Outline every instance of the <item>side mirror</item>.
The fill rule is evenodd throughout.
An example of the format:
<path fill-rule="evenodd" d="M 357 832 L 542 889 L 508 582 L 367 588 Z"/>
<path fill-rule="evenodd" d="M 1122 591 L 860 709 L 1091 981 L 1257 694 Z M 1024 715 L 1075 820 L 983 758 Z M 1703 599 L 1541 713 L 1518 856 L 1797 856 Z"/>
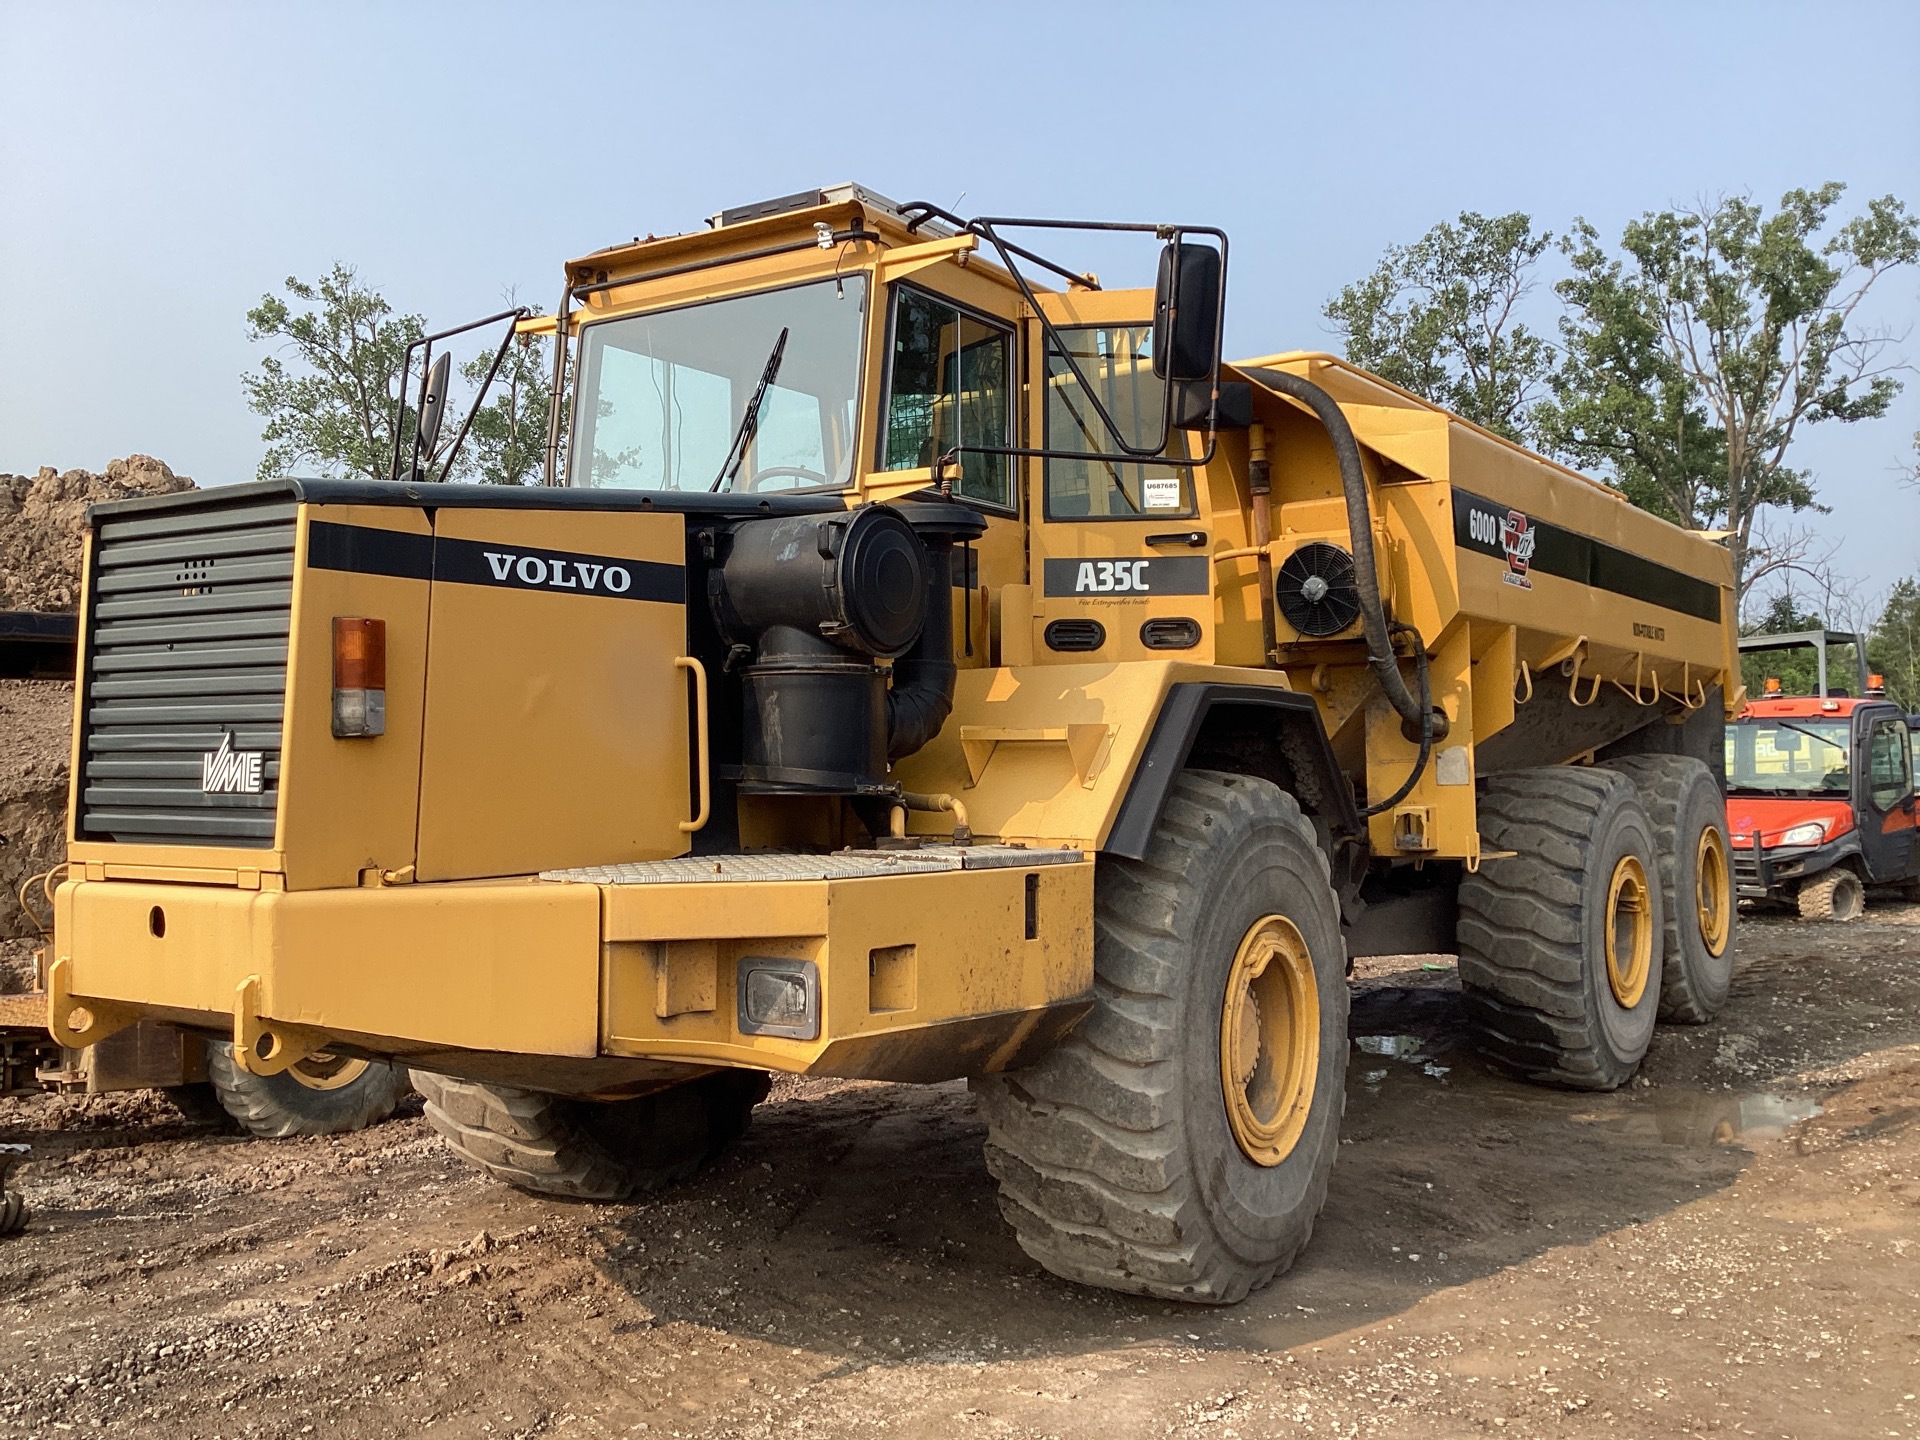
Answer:
<path fill-rule="evenodd" d="M 418 419 L 418 443 L 421 460 L 425 463 L 431 460 L 444 417 L 450 378 L 451 354 L 444 351 L 434 362 L 425 383 Z"/>
<path fill-rule="evenodd" d="M 1156 378 L 1192 381 L 1211 379 L 1217 371 L 1219 357 L 1221 254 L 1217 248 L 1174 240 L 1163 248 L 1158 272 L 1153 329 L 1153 370 Z"/>

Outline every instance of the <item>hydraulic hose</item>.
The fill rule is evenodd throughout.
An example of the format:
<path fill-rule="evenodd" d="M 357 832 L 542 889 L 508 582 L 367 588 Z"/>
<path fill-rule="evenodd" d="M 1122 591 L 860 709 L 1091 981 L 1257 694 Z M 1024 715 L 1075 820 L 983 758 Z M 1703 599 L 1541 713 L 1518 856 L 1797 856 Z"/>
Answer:
<path fill-rule="evenodd" d="M 953 547 L 949 536 L 928 536 L 929 559 L 925 618 L 917 641 L 893 665 L 892 686 L 887 695 L 888 759 L 900 759 L 919 750 L 939 733 L 951 712 L 958 670 L 953 653 L 952 593 Z"/>
<path fill-rule="evenodd" d="M 1419 751 L 1404 782 L 1393 794 L 1361 810 L 1360 819 L 1366 819 L 1390 810 L 1410 794 L 1423 773 L 1431 755 L 1436 723 L 1442 718 L 1433 713 L 1428 665 L 1423 639 L 1412 626 L 1393 625 L 1393 631 L 1411 634 L 1413 639 L 1419 697 L 1426 719 L 1418 731 Z"/>
<path fill-rule="evenodd" d="M 1399 671 L 1379 588 L 1366 479 L 1357 438 L 1335 399 L 1322 387 L 1285 371 L 1255 367 L 1240 372 L 1263 386 L 1306 404 L 1321 422 L 1333 446 L 1345 496 L 1360 609 L 1367 646 L 1367 662 L 1388 702 L 1403 720 L 1403 733 L 1410 739 L 1424 736 L 1429 746 L 1432 739 L 1445 737 L 1444 717 L 1434 716 L 1430 704 L 1423 704 L 1409 690 Z"/>

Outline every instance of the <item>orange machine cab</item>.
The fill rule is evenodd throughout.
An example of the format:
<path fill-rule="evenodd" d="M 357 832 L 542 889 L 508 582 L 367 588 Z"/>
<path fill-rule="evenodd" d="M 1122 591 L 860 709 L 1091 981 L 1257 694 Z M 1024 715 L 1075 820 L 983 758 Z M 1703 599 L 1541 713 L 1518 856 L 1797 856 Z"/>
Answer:
<path fill-rule="evenodd" d="M 1909 718 L 1896 706 L 1880 698 L 1767 697 L 1750 702 L 1725 733 L 1730 837 L 1741 896 L 1783 899 L 1806 880 L 1839 864 L 1855 868 L 1867 884 L 1897 884 L 1920 878 L 1920 847 L 1916 846 L 1914 754 Z"/>

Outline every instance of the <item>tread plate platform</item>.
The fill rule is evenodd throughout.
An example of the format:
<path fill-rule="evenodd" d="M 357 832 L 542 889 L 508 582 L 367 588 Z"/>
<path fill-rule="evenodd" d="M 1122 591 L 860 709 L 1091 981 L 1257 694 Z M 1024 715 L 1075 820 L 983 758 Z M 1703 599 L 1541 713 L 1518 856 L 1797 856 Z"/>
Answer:
<path fill-rule="evenodd" d="M 627 885 L 845 880 L 949 871 L 1023 867 L 1075 863 L 1083 859 L 1083 851 L 1005 845 L 929 845 L 913 849 L 855 850 L 816 854 L 774 852 L 688 856 L 665 860 L 545 871 L 538 876 L 542 881 Z"/>

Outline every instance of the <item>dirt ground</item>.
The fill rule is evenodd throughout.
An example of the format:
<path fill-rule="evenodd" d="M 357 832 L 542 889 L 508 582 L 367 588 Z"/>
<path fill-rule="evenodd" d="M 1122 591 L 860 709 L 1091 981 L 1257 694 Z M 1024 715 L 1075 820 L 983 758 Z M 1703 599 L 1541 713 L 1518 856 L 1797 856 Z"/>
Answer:
<path fill-rule="evenodd" d="M 477 1176 L 445 1153 L 416 1110 L 357 1137 L 244 1142 L 194 1093 L 0 1102 L 0 1138 L 35 1146 L 20 1181 L 37 1214 L 26 1235 L 0 1243 L 0 1437 L 98 1431 L 156 1437 L 435 1436 L 1211 1436 L 1916 1436 L 1920 1425 L 1920 907 L 1888 907 L 1849 927 L 1746 924 L 1730 1010 L 1711 1028 L 1662 1030 L 1641 1082 L 1615 1097 L 1547 1093 L 1491 1074 L 1463 1048 L 1455 977 L 1443 960 L 1370 962 L 1357 984 L 1344 1149 L 1318 1235 L 1297 1269 L 1235 1308 L 1195 1309 L 1078 1289 L 1042 1273 L 1012 1242 L 979 1157 L 982 1132 L 964 1088 L 783 1083 L 738 1151 L 695 1182 L 644 1205 L 577 1205 L 530 1198 Z"/>

